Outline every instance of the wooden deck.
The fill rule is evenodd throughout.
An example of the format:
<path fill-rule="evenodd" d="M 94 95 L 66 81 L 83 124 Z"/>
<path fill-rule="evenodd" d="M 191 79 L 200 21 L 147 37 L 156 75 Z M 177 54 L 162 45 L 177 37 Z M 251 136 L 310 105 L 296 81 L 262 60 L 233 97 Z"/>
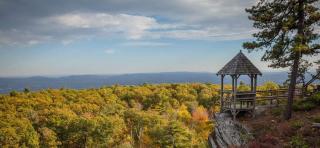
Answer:
<path fill-rule="evenodd" d="M 230 91 L 226 91 L 228 92 L 225 92 L 224 102 L 223 106 L 223 110 L 228 110 L 235 109 L 240 111 L 253 110 L 254 108 L 254 102 L 256 95 L 256 93 L 250 92 L 239 92 L 236 94 L 236 98 L 235 102 L 233 102 L 233 98 Z"/>
<path fill-rule="evenodd" d="M 239 112 L 246 111 L 250 113 L 254 116 L 255 107 L 258 106 L 278 106 L 281 102 L 286 101 L 286 100 L 288 96 L 288 89 L 278 89 L 276 90 L 259 91 L 253 92 L 237 92 L 235 96 L 232 96 L 232 91 L 228 90 L 224 90 L 223 100 L 222 111 L 229 111 L 233 113 L 234 114 L 238 114 Z M 297 89 L 293 92 L 295 92 L 294 97 L 294 99 L 303 99 L 303 93 L 302 89 Z"/>
<path fill-rule="evenodd" d="M 258 91 L 257 90 L 256 102 L 257 104 L 262 105 L 279 105 L 281 101 L 286 100 L 288 97 L 288 89 L 278 89 L 276 90 Z M 303 93 L 302 89 L 297 89 L 293 92 L 295 92 L 294 97 L 294 99 L 303 99 Z"/>

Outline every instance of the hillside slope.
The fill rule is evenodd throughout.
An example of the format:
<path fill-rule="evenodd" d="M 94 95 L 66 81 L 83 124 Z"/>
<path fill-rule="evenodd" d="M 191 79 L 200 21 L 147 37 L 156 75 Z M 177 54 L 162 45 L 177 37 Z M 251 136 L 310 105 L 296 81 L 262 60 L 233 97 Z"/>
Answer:
<path fill-rule="evenodd" d="M 305 148 L 312 147 L 316 148 L 320 146 L 320 128 L 312 127 L 313 123 L 320 123 L 320 93 L 306 100 L 295 100 L 294 105 L 294 111 L 293 116 L 289 121 L 283 120 L 283 116 L 284 108 L 282 107 L 274 108 L 270 108 L 265 111 L 254 119 L 250 118 L 240 118 L 241 122 L 245 125 L 250 128 L 253 135 L 255 139 L 251 141 L 248 145 L 249 147 L 254 148 L 262 147 L 269 148 L 280 148 L 284 147 Z"/>

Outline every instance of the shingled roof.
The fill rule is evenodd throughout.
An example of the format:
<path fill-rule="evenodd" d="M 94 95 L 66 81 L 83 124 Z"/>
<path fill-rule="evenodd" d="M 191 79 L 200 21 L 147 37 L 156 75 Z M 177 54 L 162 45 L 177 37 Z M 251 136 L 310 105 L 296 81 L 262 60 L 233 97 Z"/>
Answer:
<path fill-rule="evenodd" d="M 229 75 L 238 74 L 242 75 L 253 74 L 263 75 L 262 74 L 252 63 L 241 51 L 230 61 L 219 71 L 218 71 L 217 75 Z"/>

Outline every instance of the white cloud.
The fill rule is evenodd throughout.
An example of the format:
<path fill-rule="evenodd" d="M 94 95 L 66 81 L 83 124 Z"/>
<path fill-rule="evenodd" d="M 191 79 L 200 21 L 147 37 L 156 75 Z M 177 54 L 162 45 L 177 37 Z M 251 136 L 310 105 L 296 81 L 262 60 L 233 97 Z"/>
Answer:
<path fill-rule="evenodd" d="M 75 28 L 82 29 L 97 29 L 106 33 L 111 32 L 118 32 L 123 33 L 130 39 L 140 39 L 144 34 L 146 30 L 150 29 L 154 26 L 157 26 L 157 22 L 154 18 L 142 16 L 123 14 L 115 14 L 113 15 L 105 13 L 73 13 L 67 14 L 52 17 L 48 18 L 43 21 L 45 23 L 52 23 L 64 26 L 65 27 Z"/>
<path fill-rule="evenodd" d="M 115 52 L 115 50 L 113 49 L 106 49 L 105 52 L 107 54 L 114 54 Z"/>
<path fill-rule="evenodd" d="M 19 45 L 21 44 L 26 46 L 30 46 L 42 43 L 43 42 L 45 42 L 51 39 L 53 37 L 46 35 L 44 35 L 36 34 L 32 32 L 28 31 L 24 31 L 13 29 L 11 30 L 6 30 L 4 31 L 0 30 L 0 44 L 4 45 L 15 46 Z"/>
<path fill-rule="evenodd" d="M 136 41 L 132 42 L 127 42 L 121 45 L 128 46 L 146 46 L 157 47 L 162 46 L 160 47 L 164 46 L 168 46 L 172 44 L 164 42 L 163 42 L 143 41 Z"/>
<path fill-rule="evenodd" d="M 244 8 L 249 7 L 258 0 L 164 0 L 160 1 L 142 0 L 123 0 L 120 2 L 117 0 L 109 0 L 107 1 L 93 0 L 89 2 L 76 0 L 51 2 L 47 1 L 42 2 L 29 0 L 30 5 L 42 5 L 41 9 L 26 7 L 22 7 L 13 12 L 7 13 L 8 17 L 16 19 L 4 19 L 0 26 L 0 44 L 4 45 L 9 44 L 13 45 L 22 44 L 31 45 L 38 44 L 51 41 L 57 41 L 62 44 L 67 45 L 78 40 L 85 38 L 115 38 L 125 40 L 138 40 L 141 42 L 148 40 L 165 38 L 172 39 L 197 40 L 231 40 L 249 38 L 251 31 L 251 23 L 247 18 Z M 9 2 L 13 4 L 6 6 L 4 10 L 13 10 L 14 2 Z M 77 3 L 77 5 L 72 4 Z"/>
<path fill-rule="evenodd" d="M 43 20 L 42 19 L 42 23 L 49 25 L 50 24 L 54 24 L 59 26 L 65 29 L 78 29 L 80 33 L 82 30 L 86 35 L 88 30 L 90 33 L 92 30 L 96 30 L 95 34 L 99 34 L 103 36 L 117 36 L 121 34 L 125 36 L 125 38 L 134 40 L 149 39 L 149 38 L 154 39 L 166 38 L 173 39 L 198 40 L 231 40 L 249 38 L 253 31 L 247 28 L 243 27 L 231 27 L 226 25 L 222 25 L 210 26 L 192 24 L 190 25 L 178 23 L 159 23 L 155 18 L 151 17 L 134 15 L 122 14 L 94 13 L 71 13 L 62 15 L 50 17 Z M 151 44 L 145 42 L 135 43 L 136 44 L 144 45 Z M 71 38 L 66 40 L 72 40 Z"/>
<path fill-rule="evenodd" d="M 40 19 L 36 25 L 47 26 L 33 32 L 17 30 L 1 31 L 0 29 L 0 44 L 11 44 L 15 45 L 21 43 L 29 45 L 37 44 L 51 40 L 59 40 L 63 45 L 67 45 L 79 39 L 96 37 L 101 38 L 105 37 L 112 38 L 118 37 L 131 40 L 141 40 L 138 42 L 126 43 L 135 46 L 163 46 L 167 44 L 156 42 L 147 42 L 142 40 L 148 39 L 148 40 L 165 38 L 170 39 L 195 40 L 233 40 L 250 38 L 253 31 L 245 27 L 231 27 L 227 25 L 215 25 L 211 26 L 195 24 L 169 23 L 161 23 L 156 20 L 156 18 L 144 16 L 124 14 L 93 13 L 92 13 L 68 13 L 62 15 L 52 16 Z M 47 32 L 52 32 L 51 36 L 47 36 Z"/>
<path fill-rule="evenodd" d="M 251 34 L 255 32 L 257 30 L 252 29 L 252 30 L 245 28 L 230 28 L 223 26 L 217 26 L 215 27 L 210 27 L 206 28 L 202 27 L 194 28 L 181 29 L 171 30 L 165 30 L 157 32 L 149 32 L 148 36 L 151 38 L 169 38 L 173 39 L 192 40 L 213 40 L 217 41 L 222 40 L 233 40 L 246 39 L 251 38 Z"/>

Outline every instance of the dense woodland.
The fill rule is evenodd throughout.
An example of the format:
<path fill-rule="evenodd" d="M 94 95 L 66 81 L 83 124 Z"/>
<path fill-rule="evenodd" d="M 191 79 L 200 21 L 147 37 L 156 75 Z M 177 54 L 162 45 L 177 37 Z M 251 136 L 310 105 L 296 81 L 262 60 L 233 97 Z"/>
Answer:
<path fill-rule="evenodd" d="M 70 89 L 48 89 L 31 93 L 27 88 L 24 92 L 16 92 L 14 91 L 7 95 L 0 95 L 0 146 L 6 147 L 114 147 L 207 147 L 207 141 L 208 135 L 212 132 L 215 122 L 209 119 L 212 113 L 219 111 L 219 85 L 191 83 L 192 84 L 161 84 L 155 85 L 147 84 L 136 86 L 123 86 L 117 85 L 93 89 L 76 90 Z M 261 86 L 257 89 L 276 89 L 278 86 L 270 81 Z M 241 83 L 239 87 L 240 90 L 250 89 L 245 84 Z M 226 89 L 230 88 L 230 86 L 226 86 Z"/>
<path fill-rule="evenodd" d="M 115 147 L 128 148 L 135 147 L 139 148 L 160 147 L 208 147 L 207 139 L 209 134 L 213 132 L 215 123 L 211 116 L 220 110 L 219 105 L 219 93 L 220 85 L 210 84 L 192 83 L 188 84 L 148 84 L 133 86 L 122 86 L 118 85 L 108 86 L 97 89 L 87 89 L 79 90 L 60 88 L 62 89 L 49 89 L 33 92 L 26 89 L 22 92 L 13 91 L 9 94 L 0 95 L 0 147 L 66 147 L 70 148 L 77 147 Z M 317 58 L 320 52 L 319 35 L 318 28 L 320 20 L 319 0 L 259 0 L 255 5 L 245 11 L 249 13 L 249 18 L 253 23 L 253 27 L 258 30 L 253 33 L 254 41 L 244 43 L 243 47 L 251 51 L 261 50 L 265 51 L 261 60 L 270 62 L 269 66 L 275 68 L 290 68 L 290 77 L 287 103 L 282 101 L 282 105 L 287 104 L 286 108 L 279 108 L 269 111 L 263 119 L 252 122 L 244 120 L 254 129 L 253 133 L 256 139 L 249 143 L 252 147 L 319 147 L 319 128 L 315 129 L 311 124 L 320 122 L 320 94 L 315 94 L 307 99 L 293 100 L 297 79 L 306 72 L 310 62 L 320 63 Z M 258 90 L 279 89 L 278 84 L 268 82 L 258 88 Z M 251 89 L 241 82 L 238 90 L 242 91 Z M 87 28 L 76 25 L 70 25 L 66 27 Z M 293 111 L 299 115 L 292 118 Z M 142 28 L 142 32 L 152 27 Z M 280 118 L 285 113 L 285 121 Z M 308 61 L 314 57 L 317 61 Z M 232 89 L 227 84 L 226 89 Z M 57 24 L 66 24 L 58 22 Z"/>

